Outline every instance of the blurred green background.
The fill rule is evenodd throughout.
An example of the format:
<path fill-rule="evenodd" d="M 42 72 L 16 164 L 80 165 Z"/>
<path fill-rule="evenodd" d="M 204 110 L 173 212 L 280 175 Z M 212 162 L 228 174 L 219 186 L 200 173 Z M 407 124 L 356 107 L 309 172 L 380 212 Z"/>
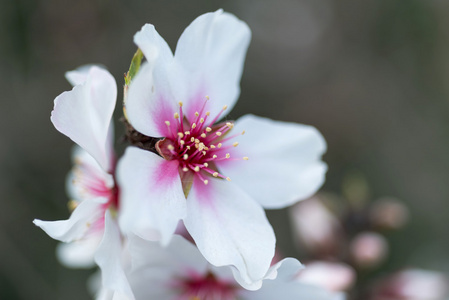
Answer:
<path fill-rule="evenodd" d="M 391 259 L 383 268 L 388 271 L 403 266 L 414 266 L 449 271 L 448 209 L 449 179 L 449 2 L 444 0 L 274 0 L 181 1 L 59 0 L 0 0 L 0 138 L 0 299 L 89 299 L 85 280 L 93 270 L 70 270 L 59 265 L 54 254 L 56 242 L 31 223 L 34 218 L 49 220 L 66 219 L 69 215 L 64 187 L 66 174 L 71 167 L 70 158 L 71 141 L 53 128 L 49 118 L 54 98 L 62 92 L 71 88 L 64 78 L 64 72 L 89 63 L 104 64 L 114 76 L 120 86 L 136 48 L 131 39 L 144 23 L 152 23 L 173 49 L 179 36 L 187 25 L 200 14 L 222 8 L 248 23 L 253 33 L 241 85 L 242 89 L 240 100 L 229 117 L 236 119 L 247 112 L 276 119 L 311 124 L 322 132 L 329 144 L 325 160 L 330 165 L 324 191 L 340 192 L 343 178 L 354 171 L 364 175 L 370 186 L 372 198 L 389 195 L 402 199 L 411 210 L 411 220 L 406 229 L 389 237 L 392 244 Z M 301 258 L 293 247 L 286 210 L 269 212 L 278 237 L 278 243 L 283 253 Z M 118 145 L 123 129 L 117 124 Z M 122 99 L 120 90 L 118 106 Z"/>

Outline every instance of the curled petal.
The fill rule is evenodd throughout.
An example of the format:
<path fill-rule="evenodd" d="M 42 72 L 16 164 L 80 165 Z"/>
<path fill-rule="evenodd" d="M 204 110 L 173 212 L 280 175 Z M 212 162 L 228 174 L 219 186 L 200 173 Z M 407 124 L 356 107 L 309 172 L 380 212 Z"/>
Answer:
<path fill-rule="evenodd" d="M 239 295 L 242 299 L 249 300 L 270 300 L 274 299 L 291 300 L 302 299 L 325 300 L 344 300 L 343 294 L 331 293 L 320 287 L 302 283 L 295 280 L 295 276 L 302 267 L 302 265 L 295 259 L 291 258 L 287 258 L 278 263 L 270 269 L 262 286 L 259 290 L 254 291 L 240 290 Z"/>
<path fill-rule="evenodd" d="M 97 67 L 92 67 L 89 71 L 85 82 L 74 87 L 71 91 L 65 92 L 56 97 L 51 117 L 51 120 L 56 129 L 67 136 L 84 149 L 97 160 L 101 167 L 106 171 L 112 171 L 113 165 L 112 136 L 112 125 L 111 120 L 116 101 L 117 91 L 117 87 L 114 79 L 109 72 Z"/>
<path fill-rule="evenodd" d="M 32 222 L 37 226 L 41 227 L 50 237 L 63 242 L 71 242 L 83 238 L 95 222 L 100 219 L 103 212 L 102 206 L 107 202 L 107 199 L 97 198 L 99 199 L 91 199 L 81 202 L 75 209 L 68 220 L 54 221 L 44 221 L 36 219 Z"/>
<path fill-rule="evenodd" d="M 74 86 L 79 85 L 83 83 L 87 80 L 90 70 L 94 67 L 98 68 L 102 68 L 104 69 L 102 66 L 98 65 L 88 64 L 90 65 L 84 65 L 79 67 L 75 70 L 69 71 L 64 74 L 66 78 L 72 86 Z"/>
<path fill-rule="evenodd" d="M 238 132 L 246 131 L 240 139 L 238 147 L 232 149 L 231 157 L 243 158 L 248 156 L 250 160 L 235 160 L 223 161 L 219 166 L 220 170 L 229 177 L 246 192 L 266 208 L 282 208 L 313 195 L 324 182 L 327 165 L 320 159 L 326 148 L 325 141 L 321 135 L 314 127 L 305 125 L 276 121 L 252 115 L 247 115 L 236 121 L 233 131 Z"/>

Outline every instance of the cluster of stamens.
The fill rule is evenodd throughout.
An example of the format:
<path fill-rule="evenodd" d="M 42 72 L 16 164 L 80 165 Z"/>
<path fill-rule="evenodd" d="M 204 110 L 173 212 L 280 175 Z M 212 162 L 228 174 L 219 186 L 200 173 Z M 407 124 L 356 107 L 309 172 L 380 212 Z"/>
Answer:
<path fill-rule="evenodd" d="M 232 300 L 236 299 L 236 295 L 238 288 L 232 283 L 225 280 L 218 278 L 211 273 L 203 274 L 197 274 L 193 272 L 190 272 L 189 277 L 179 282 L 175 283 L 174 288 L 178 288 L 182 294 L 176 299 L 183 300 Z"/>
<path fill-rule="evenodd" d="M 113 177 L 107 178 L 97 170 L 85 163 L 79 158 L 75 158 L 75 165 L 73 171 L 74 177 L 72 180 L 72 184 L 78 188 L 82 198 L 93 198 L 100 197 L 107 198 L 109 201 L 103 207 L 108 208 L 111 204 L 114 209 L 118 209 L 118 187 L 115 185 Z M 74 200 L 70 200 L 68 204 L 69 209 L 72 211 L 77 207 L 78 201 Z"/>
<path fill-rule="evenodd" d="M 166 159 L 178 159 L 182 172 L 187 172 L 191 171 L 206 184 L 208 184 L 207 174 L 230 181 L 231 179 L 219 173 L 216 167 L 216 163 L 225 160 L 248 160 L 248 157 L 238 158 L 231 158 L 231 154 L 225 150 L 238 146 L 238 142 L 231 143 L 230 141 L 236 137 L 244 134 L 244 131 L 235 135 L 225 136 L 235 125 L 231 122 L 226 122 L 214 125 L 227 108 L 226 104 L 222 109 L 214 118 L 210 118 L 210 112 L 204 110 L 209 97 L 206 97 L 206 100 L 201 110 L 196 113 L 190 125 L 184 117 L 183 112 L 183 103 L 179 101 L 179 112 L 174 113 L 174 119 L 176 131 L 173 130 L 174 127 L 169 120 L 165 121 L 169 134 L 163 142 L 159 146 L 159 151 Z"/>

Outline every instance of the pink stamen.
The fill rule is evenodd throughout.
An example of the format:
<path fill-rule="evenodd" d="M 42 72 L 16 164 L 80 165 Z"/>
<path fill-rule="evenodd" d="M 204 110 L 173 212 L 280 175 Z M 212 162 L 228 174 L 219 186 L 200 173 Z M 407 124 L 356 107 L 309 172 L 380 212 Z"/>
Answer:
<path fill-rule="evenodd" d="M 221 115 L 227 108 L 227 106 L 224 106 L 222 109 L 217 115 L 209 124 L 209 125 L 211 128 L 214 123 L 215 125 L 215 122 L 219 119 Z"/>

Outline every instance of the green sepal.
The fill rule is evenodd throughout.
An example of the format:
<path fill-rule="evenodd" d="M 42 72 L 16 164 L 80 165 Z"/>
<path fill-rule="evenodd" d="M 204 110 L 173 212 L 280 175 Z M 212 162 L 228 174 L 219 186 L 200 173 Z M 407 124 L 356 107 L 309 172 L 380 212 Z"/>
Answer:
<path fill-rule="evenodd" d="M 180 169 L 179 170 L 179 174 L 181 179 L 182 187 L 184 194 L 185 198 L 187 199 L 188 196 L 193 184 L 194 175 L 192 171 L 186 172 L 185 172 Z"/>
<path fill-rule="evenodd" d="M 143 52 L 142 52 L 139 47 L 132 59 L 129 70 L 126 74 L 125 77 L 125 84 L 128 85 L 130 84 L 132 79 L 137 73 L 141 65 L 141 62 L 143 58 Z"/>

